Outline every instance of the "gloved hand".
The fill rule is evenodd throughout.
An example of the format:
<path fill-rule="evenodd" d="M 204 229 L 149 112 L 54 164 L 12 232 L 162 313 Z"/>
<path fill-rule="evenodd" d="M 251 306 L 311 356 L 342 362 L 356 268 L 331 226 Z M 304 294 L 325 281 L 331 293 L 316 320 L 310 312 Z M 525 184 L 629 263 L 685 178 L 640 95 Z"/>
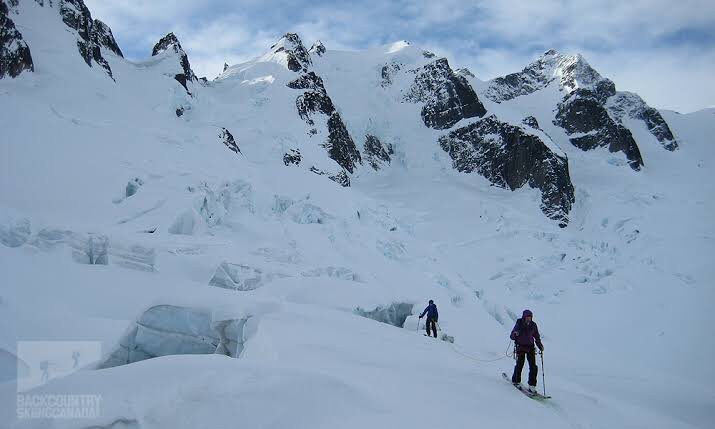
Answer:
<path fill-rule="evenodd" d="M 543 354 L 544 348 L 543 344 L 542 346 L 539 346 L 540 353 L 541 351 Z"/>
<path fill-rule="evenodd" d="M 419 316 L 419 319 L 422 319 L 423 317 L 424 316 Z"/>

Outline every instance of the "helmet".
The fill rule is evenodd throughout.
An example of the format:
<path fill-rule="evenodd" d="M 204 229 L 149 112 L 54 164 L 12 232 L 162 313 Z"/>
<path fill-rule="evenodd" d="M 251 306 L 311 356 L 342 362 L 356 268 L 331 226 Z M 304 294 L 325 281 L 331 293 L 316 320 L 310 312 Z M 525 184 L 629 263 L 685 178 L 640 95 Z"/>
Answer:
<path fill-rule="evenodd" d="M 434 301 L 433 300 L 429 300 L 429 304 L 434 304 Z"/>
<path fill-rule="evenodd" d="M 530 310 L 526 309 L 525 311 L 524 309 L 522 316 L 523 318 L 528 317 L 533 317 L 533 314 Z"/>

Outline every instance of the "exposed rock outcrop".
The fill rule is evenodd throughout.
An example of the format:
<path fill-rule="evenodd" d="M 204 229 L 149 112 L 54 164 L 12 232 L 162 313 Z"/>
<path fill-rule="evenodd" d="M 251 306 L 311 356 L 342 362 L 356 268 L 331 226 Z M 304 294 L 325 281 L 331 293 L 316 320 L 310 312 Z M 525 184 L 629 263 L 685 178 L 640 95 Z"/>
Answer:
<path fill-rule="evenodd" d="M 658 111 L 650 107 L 636 94 L 624 92 L 616 92 L 613 82 L 603 77 L 580 55 L 562 55 L 552 49 L 519 72 L 492 80 L 483 94 L 492 100 L 499 103 L 530 94 L 556 83 L 564 96 L 558 106 L 554 124 L 563 127 L 569 135 L 571 143 L 585 151 L 598 147 L 608 147 L 611 152 L 623 152 L 633 170 L 639 170 L 644 164 L 637 144 L 624 119 L 634 119 L 644 121 L 647 128 L 667 150 L 675 150 L 678 145 L 669 127 Z"/>
<path fill-rule="evenodd" d="M 233 136 L 228 129 L 222 127 L 222 131 L 219 133 L 219 137 L 225 146 L 230 150 L 236 153 L 241 153 L 241 152 Z"/>
<path fill-rule="evenodd" d="M 94 22 L 93 31 L 92 35 L 95 42 L 101 46 L 113 52 L 118 56 L 123 57 L 123 54 L 116 41 L 114 37 L 110 27 L 99 19 L 95 19 Z"/>
<path fill-rule="evenodd" d="M 560 227 L 565 227 L 568 222 L 568 214 L 575 200 L 573 186 L 570 180 L 567 159 L 554 153 L 538 136 L 527 132 L 520 127 L 499 121 L 496 116 L 492 115 L 455 130 L 439 139 L 440 146 L 452 157 L 454 168 L 462 172 L 476 172 L 498 186 L 514 190 L 527 184 L 533 188 L 541 189 L 542 199 L 541 208 L 546 216 L 559 222 Z"/>
<path fill-rule="evenodd" d="M 287 33 L 275 44 L 271 48 L 272 53 L 275 55 L 285 56 L 285 62 L 288 69 L 294 72 L 307 72 L 312 63 L 312 61 L 309 53 L 304 46 L 299 36 L 294 33 Z"/>
<path fill-rule="evenodd" d="M 198 81 L 196 76 L 191 68 L 187 55 L 183 49 L 177 37 L 171 32 L 159 40 L 152 50 L 152 56 L 156 56 L 166 51 L 172 51 L 178 55 L 179 62 L 181 69 L 181 73 L 176 73 L 174 77 L 186 90 L 190 94 L 187 83 Z"/>
<path fill-rule="evenodd" d="M 283 155 L 283 161 L 286 166 L 291 165 L 299 165 L 302 160 L 301 152 L 297 149 L 291 149 Z"/>
<path fill-rule="evenodd" d="M 363 152 L 365 156 L 366 161 L 371 165 L 374 170 L 379 170 L 383 164 L 390 164 L 391 160 L 390 154 L 391 156 L 393 153 L 393 149 L 391 145 L 384 146 L 380 140 L 374 135 L 367 134 L 363 148 Z"/>
<path fill-rule="evenodd" d="M 394 76 L 402 69 L 403 65 L 399 63 L 395 62 L 390 63 L 385 65 L 381 68 L 381 86 L 384 88 L 392 85 Z"/>
<path fill-rule="evenodd" d="M 610 152 L 623 152 L 633 170 L 639 170 L 643 166 L 643 162 L 640 151 L 630 131 L 621 124 L 612 119 L 604 106 L 607 99 L 615 94 L 615 86 L 609 79 L 603 79 L 592 89 L 579 88 L 566 96 L 558 106 L 554 124 L 563 128 L 570 136 L 570 142 L 575 146 L 585 151 L 600 147 L 608 147 Z"/>
<path fill-rule="evenodd" d="M 558 81 L 559 87 L 566 91 L 572 91 L 578 88 L 585 88 L 593 86 L 602 79 L 601 75 L 589 65 L 581 55 L 565 55 L 559 54 L 554 50 L 549 50 L 534 62 L 526 66 L 522 71 L 493 79 L 484 93 L 488 98 L 498 103 L 510 100 L 517 97 L 530 94 L 544 88 L 554 81 Z"/>
<path fill-rule="evenodd" d="M 330 179 L 344 187 L 349 187 L 351 183 L 348 175 L 346 171 L 344 170 L 332 175 L 325 171 L 321 170 L 314 166 L 311 166 L 310 171 L 317 175 L 327 175 L 329 179 Z"/>
<path fill-rule="evenodd" d="M 522 124 L 523 124 L 535 129 L 540 129 L 538 122 L 536 118 L 532 116 L 528 116 L 522 119 Z"/>
<path fill-rule="evenodd" d="M 673 151 L 678 148 L 678 144 L 668 125 L 659 112 L 655 109 L 647 105 L 643 99 L 636 94 L 629 92 L 618 92 L 608 100 L 606 107 L 611 115 L 621 123 L 628 118 L 644 121 L 647 128 L 666 150 Z"/>
<path fill-rule="evenodd" d="M 311 71 L 286 84 L 290 88 L 305 91 L 296 98 L 296 106 L 300 117 L 311 127 L 315 127 L 314 115 L 321 114 L 327 117 L 328 139 L 323 144 L 331 158 L 335 161 L 344 169 L 352 174 L 357 164 L 361 163 L 361 156 L 340 115 L 326 91 L 321 78 Z M 314 134 L 318 131 L 313 128 L 310 133 Z"/>
<path fill-rule="evenodd" d="M 313 44 L 309 50 L 309 53 L 321 56 L 326 53 L 326 49 L 323 43 L 319 40 Z"/>
<path fill-rule="evenodd" d="M 110 36 L 112 31 L 103 23 L 101 29 L 95 28 L 95 21 L 93 20 L 89 10 L 82 0 L 64 0 L 60 2 L 60 15 L 64 23 L 70 28 L 76 31 L 78 36 L 77 43 L 78 51 L 88 66 L 92 67 L 93 62 L 97 64 L 104 69 L 107 74 L 113 79 L 112 71 L 109 64 L 102 54 L 100 40 L 104 39 L 107 35 L 106 30 Z"/>
<path fill-rule="evenodd" d="M 425 103 L 422 109 L 421 116 L 426 126 L 437 129 L 446 129 L 451 127 L 462 119 L 484 116 L 486 110 L 472 88 L 464 77 L 453 72 L 446 58 L 440 58 L 416 70 L 416 74 L 414 82 L 405 96 L 405 100 L 411 102 L 421 102 Z"/>
<path fill-rule="evenodd" d="M 10 11 L 8 5 L 2 0 L 0 0 L 0 79 L 7 76 L 11 78 L 19 76 L 24 71 L 34 71 L 34 65 L 30 50 L 23 38 L 22 34 L 17 29 L 14 23 L 10 17 Z"/>

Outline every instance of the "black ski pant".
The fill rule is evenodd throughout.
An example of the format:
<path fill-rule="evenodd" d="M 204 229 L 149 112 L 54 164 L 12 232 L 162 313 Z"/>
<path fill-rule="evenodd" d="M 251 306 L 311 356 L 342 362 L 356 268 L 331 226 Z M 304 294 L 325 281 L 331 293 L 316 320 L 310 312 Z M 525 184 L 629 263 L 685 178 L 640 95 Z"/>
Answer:
<path fill-rule="evenodd" d="M 426 320 L 426 332 L 428 336 L 431 336 L 430 331 L 431 329 L 434 334 L 434 337 L 437 338 L 437 334 L 436 319 L 430 318 L 428 317 Z"/>
<path fill-rule="evenodd" d="M 537 384 L 538 367 L 536 364 L 536 354 L 534 349 L 530 351 L 517 351 L 517 357 L 516 364 L 512 378 L 513 383 L 521 383 L 521 376 L 525 361 L 525 358 L 528 362 L 529 366 L 528 385 L 532 386 L 536 386 Z"/>

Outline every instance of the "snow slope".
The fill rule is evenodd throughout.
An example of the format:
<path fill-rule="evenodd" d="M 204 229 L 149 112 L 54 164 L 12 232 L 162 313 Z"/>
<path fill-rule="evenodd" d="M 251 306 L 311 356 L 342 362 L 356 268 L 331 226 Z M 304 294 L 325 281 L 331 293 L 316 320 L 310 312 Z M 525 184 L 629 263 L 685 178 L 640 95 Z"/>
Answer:
<path fill-rule="evenodd" d="M 436 139 L 445 131 L 427 128 L 420 117 L 421 104 L 403 102 L 410 81 L 398 77 L 383 87 L 382 66 L 397 63 L 414 70 L 432 60 L 421 49 L 401 42 L 362 52 L 328 51 L 311 55 L 312 64 L 360 152 L 369 133 L 394 149 L 390 161 L 376 171 L 364 162 L 351 176 L 351 188 L 310 171 L 310 166 L 332 175 L 341 169 L 321 145 L 330 130 L 314 115 L 316 133 L 296 112 L 297 91 L 285 86 L 297 77 L 279 45 L 252 62 L 230 66 L 216 81 L 189 83 L 188 92 L 173 77 L 181 68 L 170 51 L 135 64 L 103 48 L 113 79 L 99 67 L 88 67 L 55 9 L 25 0 L 12 18 L 32 51 L 35 71 L 0 81 L 0 243 L 0 325 L 0 376 L 13 370 L 19 341 L 100 341 L 103 357 L 79 371 L 37 387 L 32 393 L 88 393 L 102 395 L 101 414 L 93 419 L 16 419 L 16 382 L 0 383 L 1 427 L 127 427 L 131 428 L 262 427 L 405 427 L 423 424 L 439 427 L 510 427 L 527 421 L 548 427 L 707 428 L 713 417 L 715 369 L 704 364 L 715 350 L 708 322 L 714 297 L 711 257 L 715 250 L 712 218 L 715 190 L 711 178 L 713 109 L 686 115 L 662 111 L 681 147 L 667 152 L 640 120 L 628 123 L 646 164 L 640 173 L 627 168 L 621 154 L 575 149 L 562 129 L 552 124 L 552 108 L 562 95 L 554 86 L 499 104 L 483 96 L 484 85 L 469 77 L 487 111 L 512 124 L 534 115 L 551 150 L 567 157 L 576 199 L 568 228 L 560 228 L 539 211 L 539 190 L 524 187 L 513 191 L 493 186 L 485 177 L 457 172 Z M 98 370 L 145 312 L 156 305 L 176 306 L 191 315 L 208 313 L 212 321 L 247 319 L 239 335 L 244 347 L 237 359 L 217 354 L 172 355 L 177 335 L 166 336 L 161 357 Z M 511 370 L 508 333 L 524 307 L 533 310 L 545 343 L 546 388 L 553 400 L 544 404 L 530 401 L 501 380 L 500 373 Z M 417 334 L 416 316 L 430 298 L 439 305 L 441 332 L 454 337 L 454 344 Z M 402 329 L 355 314 L 398 303 L 413 305 Z M 219 136 L 225 127 L 235 138 L 241 153 L 229 151 Z M 299 148 L 303 162 L 284 166 L 283 155 Z M 168 330 L 180 321 L 160 320 Z"/>

